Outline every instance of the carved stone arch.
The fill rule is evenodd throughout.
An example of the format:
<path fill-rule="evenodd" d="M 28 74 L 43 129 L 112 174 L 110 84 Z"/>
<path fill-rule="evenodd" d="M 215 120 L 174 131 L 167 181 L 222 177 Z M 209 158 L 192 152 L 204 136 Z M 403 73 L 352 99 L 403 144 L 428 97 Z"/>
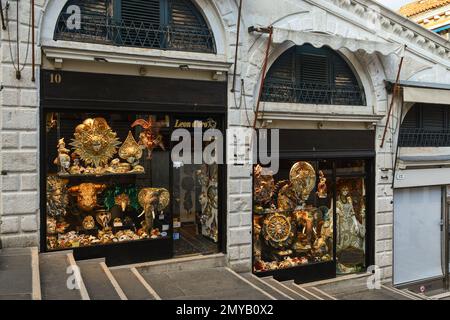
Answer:
<path fill-rule="evenodd" d="M 227 55 L 229 46 L 229 41 L 228 37 L 230 24 L 225 21 L 230 20 L 230 16 L 235 17 L 234 13 L 236 10 L 234 2 L 231 0 L 215 0 L 211 1 L 205 0 L 192 0 L 202 12 L 206 21 L 213 32 L 215 38 L 217 50 L 217 54 Z M 42 12 L 39 23 L 39 33 L 38 37 L 40 45 L 45 41 L 53 41 L 54 29 L 60 13 L 66 4 L 68 0 L 46 0 Z"/>

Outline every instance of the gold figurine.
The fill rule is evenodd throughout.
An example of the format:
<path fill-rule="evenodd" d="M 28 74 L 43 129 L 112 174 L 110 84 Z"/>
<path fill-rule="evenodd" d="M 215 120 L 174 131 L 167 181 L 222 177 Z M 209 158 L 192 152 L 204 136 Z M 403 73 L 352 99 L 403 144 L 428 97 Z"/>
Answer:
<path fill-rule="evenodd" d="M 160 134 L 161 122 L 155 122 L 151 116 L 150 116 L 148 120 L 140 119 L 136 120 L 131 126 L 133 128 L 139 126 L 145 129 L 140 133 L 139 138 L 139 145 L 147 149 L 148 153 L 147 159 L 152 160 L 152 153 L 155 148 L 159 146 L 163 151 L 165 148 L 162 135 Z"/>
<path fill-rule="evenodd" d="M 64 138 L 61 138 L 58 142 L 57 148 L 58 154 L 57 158 L 55 158 L 54 163 L 58 166 L 60 175 L 61 174 L 67 174 L 71 164 L 71 158 L 69 154 L 70 150 L 69 150 L 65 147 L 65 143 Z"/>
<path fill-rule="evenodd" d="M 75 151 L 85 163 L 88 166 L 94 166 L 95 168 L 107 166 L 109 161 L 116 154 L 118 145 L 120 145 L 117 135 L 109 126 L 104 118 L 88 118 L 81 124 L 76 127 L 73 139 L 71 145 Z"/>
<path fill-rule="evenodd" d="M 170 193 L 166 189 L 160 188 L 145 188 L 140 191 L 138 195 L 138 201 L 144 211 L 138 216 L 140 217 L 144 214 L 145 219 L 142 223 L 143 228 L 147 234 L 151 234 L 153 227 L 153 220 L 154 222 L 156 212 L 162 211 L 169 205 L 170 199 Z"/>
<path fill-rule="evenodd" d="M 317 189 L 317 196 L 322 199 L 326 199 L 327 197 L 327 187 L 326 182 L 327 180 L 322 170 L 320 170 L 319 173 L 319 181 Z"/>
<path fill-rule="evenodd" d="M 77 197 L 77 204 L 79 208 L 83 211 L 88 212 L 94 210 L 97 205 L 97 196 L 105 190 L 107 186 L 103 184 L 84 183 L 77 186 L 72 187 L 68 190 L 71 194 Z"/>

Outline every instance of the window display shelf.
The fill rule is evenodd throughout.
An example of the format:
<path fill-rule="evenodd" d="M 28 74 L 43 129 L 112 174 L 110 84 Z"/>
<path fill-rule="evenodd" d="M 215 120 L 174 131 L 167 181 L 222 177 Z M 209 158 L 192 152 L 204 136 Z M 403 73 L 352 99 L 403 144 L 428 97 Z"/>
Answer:
<path fill-rule="evenodd" d="M 131 176 L 141 176 L 145 175 L 145 172 L 129 172 L 125 173 L 112 173 L 92 174 L 64 174 L 60 173 L 56 174 L 58 177 L 67 178 L 84 178 L 82 177 L 91 178 L 110 177 Z"/>

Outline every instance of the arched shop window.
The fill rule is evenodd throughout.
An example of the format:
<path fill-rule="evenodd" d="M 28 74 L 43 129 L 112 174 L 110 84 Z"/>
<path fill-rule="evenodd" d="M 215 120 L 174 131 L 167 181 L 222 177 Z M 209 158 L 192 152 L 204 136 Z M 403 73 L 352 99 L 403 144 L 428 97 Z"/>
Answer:
<path fill-rule="evenodd" d="M 450 106 L 441 105 L 419 104 L 415 104 L 406 115 L 401 125 L 399 145 L 402 147 L 450 147 Z"/>
<path fill-rule="evenodd" d="M 116 45 L 122 46 L 174 50 L 210 53 L 217 53 L 213 34 L 201 13 L 191 0 L 69 0 L 61 12 L 56 25 L 54 36 L 54 40 L 63 40 Z"/>
<path fill-rule="evenodd" d="M 316 48 L 311 45 L 294 46 L 281 55 L 269 70 L 264 84 L 262 100 L 268 102 L 298 103 L 313 104 L 346 105 L 365 105 L 366 102 L 364 90 L 353 71 L 346 61 L 337 53 L 328 47 Z"/>

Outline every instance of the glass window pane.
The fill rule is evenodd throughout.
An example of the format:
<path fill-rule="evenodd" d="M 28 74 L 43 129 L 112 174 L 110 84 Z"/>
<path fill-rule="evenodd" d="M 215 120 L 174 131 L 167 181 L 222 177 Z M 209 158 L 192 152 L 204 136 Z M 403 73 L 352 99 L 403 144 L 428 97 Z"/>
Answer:
<path fill-rule="evenodd" d="M 332 163 L 326 161 L 314 162 L 300 161 L 296 162 L 283 160 L 278 175 L 273 176 L 260 166 L 255 167 L 254 180 L 254 251 L 254 272 L 260 272 L 290 268 L 309 264 L 333 261 L 333 218 Z"/>
<path fill-rule="evenodd" d="M 156 240 L 170 237 L 171 209 L 171 197 L 169 187 L 170 139 L 169 116 L 158 115 L 123 113 L 104 113 L 62 112 L 47 114 L 46 143 L 47 183 L 46 187 L 47 245 L 48 250 L 110 244 L 142 240 Z"/>
<path fill-rule="evenodd" d="M 337 225 L 337 272 L 341 274 L 360 272 L 365 268 L 365 251 L 366 229 L 366 201 L 365 178 L 361 177 L 355 178 L 337 178 L 336 184 L 337 194 L 336 203 Z"/>

